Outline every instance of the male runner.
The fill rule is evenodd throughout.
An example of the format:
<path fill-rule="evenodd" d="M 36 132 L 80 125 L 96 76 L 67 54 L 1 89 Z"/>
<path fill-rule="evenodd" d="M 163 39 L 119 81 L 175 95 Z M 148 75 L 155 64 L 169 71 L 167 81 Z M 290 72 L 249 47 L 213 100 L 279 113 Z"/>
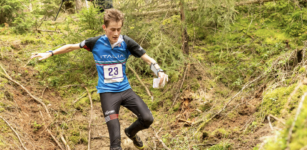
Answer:
<path fill-rule="evenodd" d="M 109 131 L 110 141 L 110 150 L 121 150 L 121 146 L 120 125 L 118 119 L 118 115 L 121 104 L 138 116 L 138 120 L 134 122 L 131 126 L 125 129 L 125 133 L 133 142 L 136 148 L 140 149 L 144 149 L 144 145 L 138 136 L 136 135 L 138 131 L 149 128 L 149 127 L 153 122 L 153 117 L 147 106 L 141 98 L 132 91 L 125 72 L 127 60 L 130 54 L 140 58 L 150 65 L 151 68 L 156 75 L 160 77 L 160 84 L 166 80 L 167 76 L 159 66 L 156 61 L 147 55 L 144 49 L 128 36 L 120 34 L 124 21 L 124 16 L 119 10 L 113 9 L 107 9 L 104 16 L 104 25 L 102 26 L 105 32 L 105 35 L 90 38 L 78 44 L 68 44 L 54 51 L 49 51 L 45 53 L 37 53 L 32 55 L 31 58 L 42 57 L 38 60 L 43 60 L 55 55 L 70 52 L 78 49 L 83 48 L 93 53 L 93 56 L 95 60 L 99 78 L 98 83 L 97 90 L 100 95 L 101 104 L 106 123 Z"/>

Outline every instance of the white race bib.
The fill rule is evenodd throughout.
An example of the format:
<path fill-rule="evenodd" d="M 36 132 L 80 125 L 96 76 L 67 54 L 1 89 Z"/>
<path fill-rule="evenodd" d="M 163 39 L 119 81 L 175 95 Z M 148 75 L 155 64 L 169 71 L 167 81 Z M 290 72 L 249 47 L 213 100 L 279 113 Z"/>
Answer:
<path fill-rule="evenodd" d="M 124 78 L 123 75 L 123 69 L 122 64 L 116 64 L 114 65 L 109 65 L 103 66 L 104 70 L 104 82 L 107 83 L 122 82 Z"/>

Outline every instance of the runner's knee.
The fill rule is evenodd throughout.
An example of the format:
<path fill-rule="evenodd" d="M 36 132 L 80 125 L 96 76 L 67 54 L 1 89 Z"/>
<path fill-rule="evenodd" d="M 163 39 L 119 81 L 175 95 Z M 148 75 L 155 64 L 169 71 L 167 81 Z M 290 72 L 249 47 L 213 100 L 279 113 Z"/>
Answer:
<path fill-rule="evenodd" d="M 153 123 L 154 119 L 152 115 L 150 114 L 148 115 L 143 116 L 142 120 L 140 121 L 143 123 L 144 127 L 149 128 L 149 126 Z"/>

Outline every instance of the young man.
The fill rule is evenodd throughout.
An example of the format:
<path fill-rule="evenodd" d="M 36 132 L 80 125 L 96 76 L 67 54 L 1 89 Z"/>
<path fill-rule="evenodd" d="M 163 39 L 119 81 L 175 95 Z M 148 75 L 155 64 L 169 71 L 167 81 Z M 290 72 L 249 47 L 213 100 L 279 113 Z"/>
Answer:
<path fill-rule="evenodd" d="M 54 51 L 49 51 L 45 53 L 37 53 L 32 55 L 31 58 L 42 57 L 38 60 L 46 59 L 54 55 L 65 53 L 82 48 L 92 52 L 95 60 L 99 78 L 98 83 L 97 90 L 100 95 L 102 109 L 109 132 L 110 140 L 110 150 L 121 150 L 121 146 L 120 125 L 118 120 L 118 116 L 120 105 L 122 105 L 130 110 L 138 116 L 138 120 L 134 122 L 131 126 L 125 129 L 125 133 L 133 142 L 138 149 L 144 149 L 144 145 L 136 133 L 141 130 L 146 129 L 153 123 L 153 117 L 147 106 L 141 98 L 132 91 L 125 72 L 126 68 L 126 62 L 130 54 L 140 58 L 150 65 L 151 68 L 156 75 L 160 77 L 160 84 L 166 80 L 167 76 L 159 66 L 156 61 L 147 55 L 144 49 L 133 40 L 127 36 L 120 34 L 124 21 L 124 16 L 119 10 L 113 9 L 109 9 L 105 11 L 104 20 L 104 25 L 102 26 L 105 32 L 105 35 L 95 37 L 85 40 L 78 44 L 72 44 L 66 45 Z"/>

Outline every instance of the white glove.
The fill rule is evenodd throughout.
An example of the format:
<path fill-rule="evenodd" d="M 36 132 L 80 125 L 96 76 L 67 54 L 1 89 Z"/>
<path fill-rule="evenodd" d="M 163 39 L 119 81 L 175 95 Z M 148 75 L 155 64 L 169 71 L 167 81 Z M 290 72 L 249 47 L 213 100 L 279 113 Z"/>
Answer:
<path fill-rule="evenodd" d="M 168 82 L 168 75 L 165 74 L 163 80 L 161 84 L 159 84 L 160 82 L 161 77 L 160 79 L 160 77 L 158 78 L 154 78 L 153 81 L 153 88 L 163 88 L 164 87 L 166 82 Z"/>

